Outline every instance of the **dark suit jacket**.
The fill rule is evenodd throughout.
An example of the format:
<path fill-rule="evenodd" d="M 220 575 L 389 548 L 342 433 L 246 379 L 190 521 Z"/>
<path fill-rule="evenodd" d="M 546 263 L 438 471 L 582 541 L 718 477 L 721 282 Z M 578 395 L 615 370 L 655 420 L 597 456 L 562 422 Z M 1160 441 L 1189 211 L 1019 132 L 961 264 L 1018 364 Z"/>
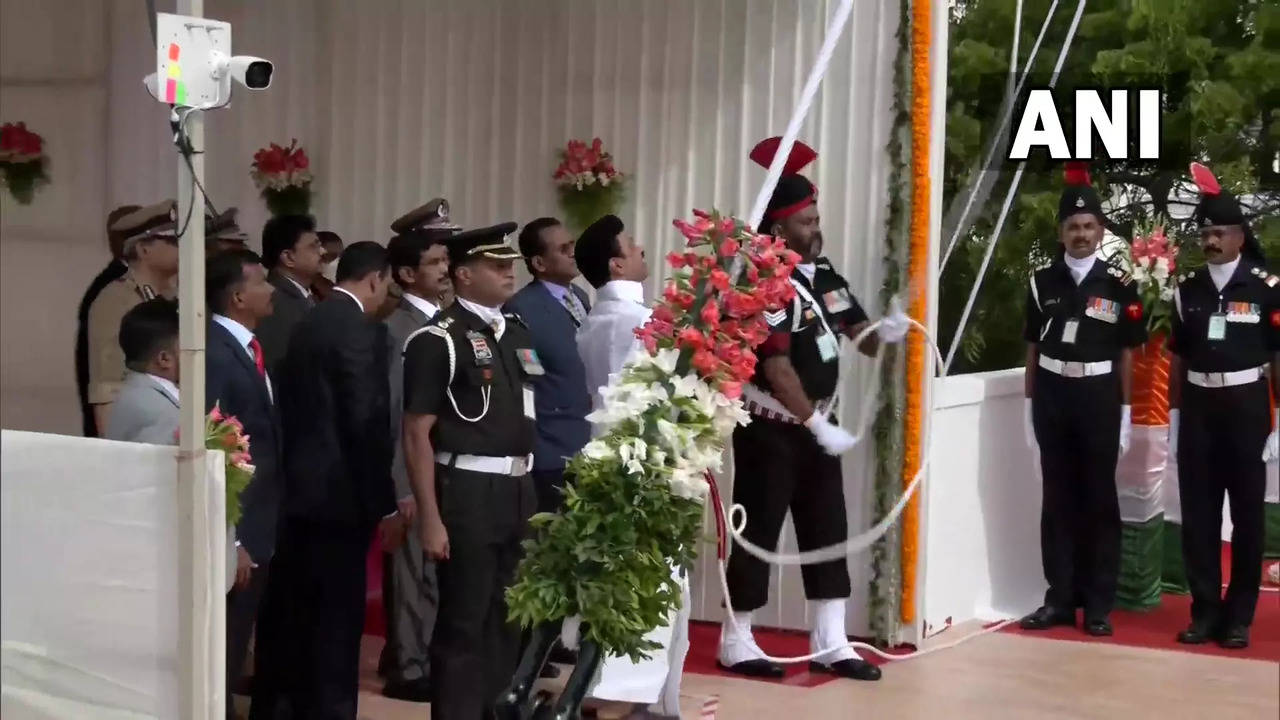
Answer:
<path fill-rule="evenodd" d="M 277 520 L 282 494 L 280 467 L 281 434 L 279 416 L 267 388 L 247 351 L 228 330 L 216 322 L 209 322 L 207 331 L 208 345 L 206 353 L 206 411 L 218 403 L 223 414 L 235 416 L 242 424 L 250 440 L 250 453 L 256 470 L 253 478 L 241 497 L 242 516 L 236 528 L 236 537 L 256 563 L 264 563 L 272 557 L 275 547 Z"/>
<path fill-rule="evenodd" d="M 590 425 L 585 418 L 591 409 L 591 399 L 587 387 L 584 368 L 576 346 L 576 327 L 568 311 L 541 282 L 535 280 L 516 293 L 506 305 L 506 309 L 519 315 L 528 327 L 534 339 L 535 348 L 546 371 L 543 376 L 534 378 L 537 437 L 535 448 L 534 470 L 556 470 L 565 467 L 565 459 L 576 454 L 590 439 Z M 585 310 L 590 308 L 586 294 L 574 285 L 570 289 L 579 297 Z"/>
<path fill-rule="evenodd" d="M 388 341 L 385 326 L 367 318 L 352 298 L 337 291 L 308 313 L 295 329 L 279 375 L 279 391 L 284 431 L 286 490 L 285 516 L 364 530 L 396 509 L 390 470 L 393 449 L 389 431 Z"/>
<path fill-rule="evenodd" d="M 267 278 L 276 290 L 272 297 L 273 307 L 272 315 L 260 321 L 256 333 L 262 346 L 264 358 L 268 369 L 273 378 L 278 374 L 279 365 L 287 353 L 291 335 L 295 327 L 313 306 L 312 302 L 287 278 L 273 270 Z"/>

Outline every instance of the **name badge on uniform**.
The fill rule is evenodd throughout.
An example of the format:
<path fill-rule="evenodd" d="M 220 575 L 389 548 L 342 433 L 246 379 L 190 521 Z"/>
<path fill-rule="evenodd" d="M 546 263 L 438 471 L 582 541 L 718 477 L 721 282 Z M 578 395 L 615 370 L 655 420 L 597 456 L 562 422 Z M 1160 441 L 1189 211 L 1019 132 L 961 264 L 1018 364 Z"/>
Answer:
<path fill-rule="evenodd" d="M 1079 325 L 1079 320 L 1075 318 L 1070 318 L 1065 321 L 1063 327 L 1061 341 L 1064 344 L 1075 344 Z"/>
<path fill-rule="evenodd" d="M 1256 304 L 1245 302 L 1228 302 L 1226 309 L 1226 321 L 1231 322 L 1253 324 L 1258 324 L 1260 321 L 1260 307 Z"/>
<path fill-rule="evenodd" d="M 485 337 L 479 333 L 473 331 L 467 333 L 468 340 L 470 341 L 476 365 L 479 366 L 486 366 L 491 364 L 493 356 L 491 350 Z"/>
<path fill-rule="evenodd" d="M 535 397 L 533 388 L 529 385 L 523 385 L 523 407 L 525 417 L 536 420 L 535 403 L 534 405 Z"/>
<path fill-rule="evenodd" d="M 824 330 L 820 330 L 817 339 L 817 345 L 820 357 L 823 362 L 829 362 L 833 361 L 838 357 L 839 351 L 839 344 L 837 338 L 831 333 Z"/>
<path fill-rule="evenodd" d="M 522 348 L 516 350 L 517 357 L 525 373 L 532 376 L 540 376 L 546 373 L 535 350 L 530 348 Z"/>
<path fill-rule="evenodd" d="M 1215 313 L 1209 316 L 1207 339 L 1211 341 L 1220 341 L 1225 338 L 1227 317 L 1224 313 Z"/>
<path fill-rule="evenodd" d="M 1088 300 L 1085 311 L 1086 316 L 1094 319 L 1113 324 L 1118 321 L 1118 313 L 1119 309 L 1118 305 L 1115 301 L 1103 298 L 1093 297 Z"/>
<path fill-rule="evenodd" d="M 823 300 L 827 310 L 833 314 L 839 313 L 851 309 L 851 303 L 847 289 L 843 288 L 823 294 Z"/>

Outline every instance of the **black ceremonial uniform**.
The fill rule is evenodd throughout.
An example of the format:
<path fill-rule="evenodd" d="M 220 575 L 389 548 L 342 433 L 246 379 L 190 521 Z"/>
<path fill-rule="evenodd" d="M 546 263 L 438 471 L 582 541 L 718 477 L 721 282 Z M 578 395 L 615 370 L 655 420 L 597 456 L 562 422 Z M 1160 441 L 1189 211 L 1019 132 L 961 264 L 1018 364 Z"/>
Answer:
<path fill-rule="evenodd" d="M 1177 430 L 1178 483 L 1183 517 L 1182 539 L 1184 560 L 1192 599 L 1192 627 L 1178 636 L 1181 642 L 1198 643 L 1216 635 L 1227 647 L 1245 647 L 1258 598 L 1263 553 L 1265 470 L 1262 453 L 1272 426 L 1265 369 L 1280 351 L 1280 279 L 1263 270 L 1263 257 L 1234 198 L 1221 190 L 1206 168 L 1193 165 L 1192 174 L 1204 194 L 1195 214 L 1200 226 L 1242 225 L 1246 239 L 1236 266 L 1220 291 L 1207 267 L 1182 278 L 1176 291 L 1170 350 L 1179 357 L 1179 376 L 1171 379 L 1180 386 L 1179 426 Z M 1231 581 L 1224 598 L 1221 592 L 1221 517 L 1224 492 L 1229 499 L 1233 527 Z"/>
<path fill-rule="evenodd" d="M 1044 605 L 1064 615 L 1082 603 L 1087 619 L 1104 619 L 1113 607 L 1118 579 L 1121 525 L 1114 474 L 1119 452 L 1122 396 L 1119 360 L 1123 349 L 1141 345 L 1147 340 L 1142 305 L 1133 282 L 1125 271 L 1097 258 L 1078 286 L 1064 260 L 1060 259 L 1032 276 L 1027 299 L 1024 339 L 1038 348 L 1038 362 L 1032 387 L 1032 415 L 1042 472 L 1041 546 L 1043 569 L 1048 585 Z"/>
<path fill-rule="evenodd" d="M 430 650 L 432 674 L 432 717 L 447 720 L 476 720 L 488 716 L 493 703 L 516 669 L 520 630 L 508 621 L 504 592 L 513 580 L 528 522 L 536 508 L 536 494 L 528 471 L 535 438 L 533 394 L 530 378 L 543 372 L 529 332 L 517 316 L 507 313 L 501 337 L 460 298 L 409 339 L 404 352 L 404 413 L 437 416 L 430 438 L 435 453 L 437 502 L 449 538 L 449 558 L 436 564 L 439 604 Z"/>
<path fill-rule="evenodd" d="M 791 510 L 800 552 L 839 543 L 848 536 L 840 457 L 826 454 L 802 422 L 808 418 L 793 418 L 773 396 L 760 364 L 743 397 L 753 422 L 734 429 L 734 502 L 743 505 L 749 519 L 744 537 L 763 548 L 775 548 L 787 511 Z M 825 258 L 817 259 L 812 282 L 797 268 L 791 279 L 798 292 L 785 310 L 765 314 L 772 334 L 757 350 L 761 364 L 770 357 L 785 355 L 790 359 L 805 391 L 820 412 L 832 413 L 839 379 L 839 337 L 868 318 L 845 282 Z M 740 611 L 756 610 L 768 602 L 769 565 L 748 553 L 733 552 L 726 572 L 733 609 Z M 843 558 L 801 567 L 806 597 L 811 600 L 848 598 L 851 589 L 847 563 Z"/>

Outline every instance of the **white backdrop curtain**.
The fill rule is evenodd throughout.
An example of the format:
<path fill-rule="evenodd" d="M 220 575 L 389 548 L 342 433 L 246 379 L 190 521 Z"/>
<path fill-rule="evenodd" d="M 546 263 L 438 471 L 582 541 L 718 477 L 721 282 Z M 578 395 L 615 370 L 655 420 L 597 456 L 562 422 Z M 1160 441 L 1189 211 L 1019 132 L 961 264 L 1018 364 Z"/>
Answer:
<path fill-rule="evenodd" d="M 449 197 L 457 221 L 470 226 L 555 214 L 554 153 L 568 138 L 600 136 L 630 179 L 623 219 L 646 248 L 654 272 L 648 286 L 651 296 L 662 286 L 661 258 L 681 241 L 669 222 L 697 207 L 745 213 L 766 172 L 746 159 L 757 140 L 782 132 L 819 45 L 834 0 L 271 0 L 205 0 L 205 15 L 232 22 L 234 52 L 266 57 L 277 65 L 271 88 L 261 93 L 236 89 L 233 106 L 207 117 L 206 187 L 216 207 L 239 206 L 243 225 L 255 237 L 267 215 L 247 175 L 255 148 L 297 137 L 312 157 L 319 222 L 348 240 L 388 240 L 391 219 L 434 196 Z M 4 13 L 3 119 L 30 118 L 48 138 L 55 182 L 28 208 L 3 207 L 5 320 L 33 310 L 18 301 L 54 283 L 29 265 L 56 251 L 67 269 L 56 282 L 68 290 L 38 310 L 43 324 L 4 322 L 5 427 L 76 432 L 71 366 L 72 322 L 80 291 L 105 259 L 101 227 L 108 208 L 174 196 L 177 158 L 168 138 L 167 111 L 144 92 L 140 79 L 155 67 L 143 0 L 0 0 Z M 809 174 L 820 190 L 826 253 L 872 311 L 880 283 L 892 83 L 899 0 L 860 1 L 800 137 L 820 152 Z M 866 527 L 869 440 L 847 462 L 852 527 Z M 788 602 L 767 607 L 759 622 L 804 625 L 798 573 L 788 569 L 778 581 Z M 870 381 L 870 362 L 849 359 L 844 404 L 848 424 Z M 866 558 L 854 559 L 853 631 L 865 629 Z M 717 583 L 697 583 L 695 616 L 720 617 Z M 158 0 L 159 10 L 173 10 L 172 0 Z"/>

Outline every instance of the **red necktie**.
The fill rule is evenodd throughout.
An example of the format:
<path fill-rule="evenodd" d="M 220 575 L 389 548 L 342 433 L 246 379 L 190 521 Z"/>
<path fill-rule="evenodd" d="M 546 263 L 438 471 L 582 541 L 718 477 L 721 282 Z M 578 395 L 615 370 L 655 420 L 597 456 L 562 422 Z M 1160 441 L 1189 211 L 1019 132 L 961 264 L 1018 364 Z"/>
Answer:
<path fill-rule="evenodd" d="M 266 379 L 266 372 L 263 352 L 260 344 L 257 338 L 254 337 L 249 340 L 248 346 L 253 355 L 254 360 L 258 373 L 262 378 Z"/>

